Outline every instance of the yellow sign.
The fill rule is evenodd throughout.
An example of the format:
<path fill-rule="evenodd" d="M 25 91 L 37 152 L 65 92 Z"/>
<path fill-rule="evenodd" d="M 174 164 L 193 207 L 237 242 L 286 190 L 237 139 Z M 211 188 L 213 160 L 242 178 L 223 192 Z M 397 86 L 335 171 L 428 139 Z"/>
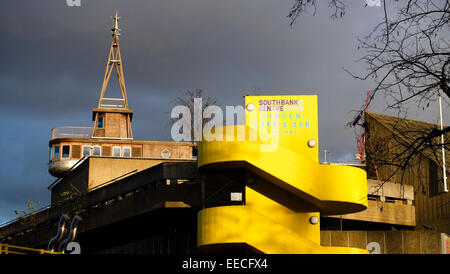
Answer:
<path fill-rule="evenodd" d="M 279 144 L 294 151 L 299 152 L 313 161 L 318 162 L 318 120 L 317 95 L 283 95 L 281 96 L 245 96 L 246 123 L 247 126 L 267 135 L 279 140 Z M 305 151 L 305 144 L 308 144 L 308 149 Z"/>

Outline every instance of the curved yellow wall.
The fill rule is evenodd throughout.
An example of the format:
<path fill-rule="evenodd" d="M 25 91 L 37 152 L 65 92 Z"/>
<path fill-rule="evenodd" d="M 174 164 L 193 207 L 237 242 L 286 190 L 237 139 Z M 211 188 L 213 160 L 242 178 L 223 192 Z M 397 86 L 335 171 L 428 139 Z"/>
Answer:
<path fill-rule="evenodd" d="M 198 215 L 198 247 L 209 245 L 218 244 L 245 243 L 266 254 L 368 254 L 369 252 L 363 249 L 342 247 L 323 247 L 316 241 L 320 239 L 320 235 L 313 238 L 309 238 L 296 232 L 294 228 L 289 228 L 278 223 L 265 216 L 254 211 L 245 206 L 222 206 L 201 210 Z M 303 225 L 309 225 L 305 221 Z"/>
<path fill-rule="evenodd" d="M 324 164 L 320 164 L 305 157 L 301 154 L 287 148 L 280 143 L 276 151 L 272 152 L 261 152 L 260 147 L 266 143 L 259 141 L 223 141 L 202 142 L 199 144 L 198 159 L 199 168 L 225 168 L 229 166 L 249 169 L 257 172 L 262 176 L 271 180 L 278 186 L 289 191 L 298 196 L 299 200 L 308 200 L 316 206 L 318 211 L 328 214 L 342 214 L 363 211 L 367 206 L 367 184 L 365 171 L 356 167 Z M 304 146 L 305 151 L 309 149 L 306 143 L 298 145 Z M 237 128 L 242 126 L 232 126 Z"/>

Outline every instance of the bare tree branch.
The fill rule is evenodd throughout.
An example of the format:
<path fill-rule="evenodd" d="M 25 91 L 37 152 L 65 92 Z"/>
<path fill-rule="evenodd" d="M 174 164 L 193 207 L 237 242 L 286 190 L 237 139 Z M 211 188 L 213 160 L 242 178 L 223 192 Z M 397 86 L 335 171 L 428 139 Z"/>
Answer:
<path fill-rule="evenodd" d="M 366 72 L 353 72 L 343 69 L 356 79 L 374 81 L 374 85 L 370 92 L 369 103 L 376 97 L 385 98 L 388 109 L 392 109 L 398 111 L 398 117 L 405 114 L 412 103 L 416 103 L 418 108 L 426 109 L 440 94 L 443 98 L 450 99 L 450 0 L 409 0 L 403 2 L 382 0 L 384 17 L 372 30 L 367 36 L 358 39 L 358 48 L 363 52 L 363 56 L 358 60 L 366 65 Z M 367 161 L 374 161 L 378 169 L 388 165 L 393 169 L 389 177 L 383 180 L 388 180 L 400 172 L 402 179 L 406 169 L 415 162 L 415 158 L 424 156 L 433 158 L 438 162 L 437 151 L 443 147 L 448 151 L 450 147 L 449 142 L 442 144 L 438 137 L 449 132 L 449 127 L 418 130 L 409 130 L 402 127 L 394 127 L 395 133 L 389 138 L 399 146 L 394 150 L 375 146 L 367 148 L 373 153 L 372 158 L 368 156 Z M 296 0 L 288 16 L 291 20 L 291 26 L 295 23 L 295 19 L 313 8 L 316 13 L 316 1 Z M 328 1 L 334 17 L 338 14 L 344 15 L 347 7 L 343 2 L 350 3 L 351 1 Z M 361 125 L 368 105 L 364 104 L 355 114 L 354 119 L 347 125 L 352 126 Z M 383 151 L 389 151 L 389 156 L 379 154 Z"/>

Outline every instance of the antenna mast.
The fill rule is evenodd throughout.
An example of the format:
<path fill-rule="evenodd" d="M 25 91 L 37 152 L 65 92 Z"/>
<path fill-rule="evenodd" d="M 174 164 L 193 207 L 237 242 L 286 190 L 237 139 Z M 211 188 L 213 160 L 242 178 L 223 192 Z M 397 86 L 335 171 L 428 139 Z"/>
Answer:
<path fill-rule="evenodd" d="M 116 10 L 113 20 L 113 28 L 111 29 L 113 38 L 111 45 L 106 68 L 105 74 L 98 105 L 98 108 L 101 108 L 103 99 L 113 68 L 116 68 L 119 84 L 121 91 L 123 99 L 123 108 L 128 109 L 127 95 L 126 92 L 124 77 L 122 62 L 119 43 L 120 30 L 119 27 L 118 22 L 120 18 L 118 15 L 118 11 Z"/>
<path fill-rule="evenodd" d="M 99 117 L 99 113 L 108 113 L 113 112 L 118 113 L 122 113 L 126 115 L 126 138 L 133 139 L 131 124 L 132 112 L 128 107 L 127 93 L 126 92 L 121 54 L 120 50 L 119 41 L 120 32 L 118 11 L 116 9 L 113 19 L 112 34 L 113 38 L 110 47 L 103 83 L 97 108 L 94 111 L 94 125 L 97 127 Z M 122 98 L 104 98 L 105 92 L 111 75 L 114 68 L 115 68 L 117 74 L 119 86 L 121 91 Z M 96 133 L 95 127 L 92 134 L 92 137 L 95 137 Z"/>
<path fill-rule="evenodd" d="M 444 134 L 441 134 L 442 152 L 443 171 L 443 178 L 444 188 L 444 192 L 448 192 L 447 180 L 446 171 L 445 153 L 444 142 Z M 443 129 L 443 124 L 442 105 L 442 101 L 440 91 L 439 93 L 439 103 L 440 121 L 440 126 L 441 132 Z"/>

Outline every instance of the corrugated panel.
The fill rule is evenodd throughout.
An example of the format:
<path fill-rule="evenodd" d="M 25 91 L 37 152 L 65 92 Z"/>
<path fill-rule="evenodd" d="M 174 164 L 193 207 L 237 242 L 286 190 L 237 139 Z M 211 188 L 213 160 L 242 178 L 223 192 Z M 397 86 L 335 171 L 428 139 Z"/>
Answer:
<path fill-rule="evenodd" d="M 102 156 L 111 156 L 111 146 L 102 146 Z"/>
<path fill-rule="evenodd" d="M 81 158 L 81 145 L 72 145 L 72 158 L 77 158 L 75 159 Z"/>
<path fill-rule="evenodd" d="M 142 157 L 142 151 L 141 147 L 132 147 L 132 157 Z"/>

